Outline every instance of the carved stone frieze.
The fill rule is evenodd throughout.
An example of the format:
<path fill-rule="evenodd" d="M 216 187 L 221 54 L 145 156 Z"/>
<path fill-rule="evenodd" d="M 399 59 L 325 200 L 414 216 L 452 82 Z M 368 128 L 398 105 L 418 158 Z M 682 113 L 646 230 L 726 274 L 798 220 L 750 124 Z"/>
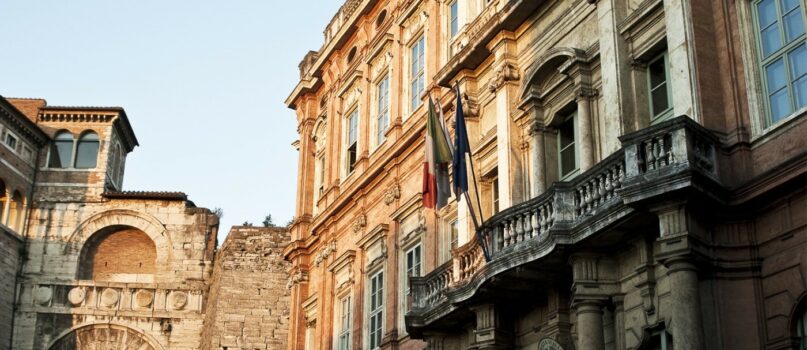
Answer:
<path fill-rule="evenodd" d="M 322 247 L 318 253 L 314 256 L 314 262 L 315 266 L 321 265 L 330 255 L 336 251 L 336 242 L 332 241 Z"/>
<path fill-rule="evenodd" d="M 305 282 L 308 281 L 308 273 L 301 271 L 298 272 L 290 276 L 286 285 L 286 289 L 289 290 L 295 285 L 301 282 Z"/>
<path fill-rule="evenodd" d="M 356 219 L 353 223 L 353 231 L 357 233 L 361 231 L 366 227 L 367 223 L 367 221 L 366 214 L 362 213 Z"/>
<path fill-rule="evenodd" d="M 400 186 L 396 183 L 391 186 L 385 191 L 384 196 L 384 203 L 388 206 L 392 204 L 395 200 L 399 199 L 401 195 L 400 190 Z"/>
<path fill-rule="evenodd" d="M 488 89 L 492 92 L 496 92 L 500 88 L 506 83 L 510 81 L 515 81 L 520 79 L 520 74 L 517 68 L 513 64 L 505 62 L 496 71 L 495 77 L 490 80 L 488 84 Z"/>

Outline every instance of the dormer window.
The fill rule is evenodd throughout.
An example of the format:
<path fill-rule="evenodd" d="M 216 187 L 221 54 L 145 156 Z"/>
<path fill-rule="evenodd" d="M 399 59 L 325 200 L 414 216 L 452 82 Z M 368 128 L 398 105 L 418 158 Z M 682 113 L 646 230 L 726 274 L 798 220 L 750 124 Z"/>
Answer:
<path fill-rule="evenodd" d="M 66 131 L 63 131 L 56 134 L 56 135 L 50 149 L 48 167 L 53 168 L 61 168 L 65 169 L 70 167 L 70 160 L 72 156 L 74 142 L 73 135 Z"/>
<path fill-rule="evenodd" d="M 99 147 L 99 136 L 94 132 L 90 131 L 83 134 L 79 140 L 77 146 L 76 151 L 75 168 L 82 169 L 91 169 L 96 167 Z"/>

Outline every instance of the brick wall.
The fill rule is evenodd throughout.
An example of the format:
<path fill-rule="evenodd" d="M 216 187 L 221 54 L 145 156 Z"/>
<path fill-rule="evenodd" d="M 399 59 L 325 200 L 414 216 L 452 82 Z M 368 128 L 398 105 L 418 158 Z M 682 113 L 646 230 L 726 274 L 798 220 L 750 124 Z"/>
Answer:
<path fill-rule="evenodd" d="M 217 254 L 211 283 L 208 307 L 205 318 L 205 326 L 202 337 L 203 349 L 233 349 L 237 348 L 252 349 L 286 349 L 288 330 L 289 294 L 286 287 L 288 263 L 283 259 L 282 250 L 289 242 L 289 234 L 286 228 L 233 227 L 223 245 Z"/>
<path fill-rule="evenodd" d="M 9 233 L 4 230 L 0 229 L 0 350 L 10 349 L 13 320 L 14 301 L 16 280 L 19 260 L 20 247 L 22 242 L 20 238 L 14 234 Z"/>
<path fill-rule="evenodd" d="M 110 280 L 121 274 L 155 274 L 156 248 L 154 243 L 144 232 L 134 229 L 126 229 L 110 233 L 99 238 L 96 242 L 92 242 L 82 259 L 81 266 L 83 278 L 97 280 Z"/>

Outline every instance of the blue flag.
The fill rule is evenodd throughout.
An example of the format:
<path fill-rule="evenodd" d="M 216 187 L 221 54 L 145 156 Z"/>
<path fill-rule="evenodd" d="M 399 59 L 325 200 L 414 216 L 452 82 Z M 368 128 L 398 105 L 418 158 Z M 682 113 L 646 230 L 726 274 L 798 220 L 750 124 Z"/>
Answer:
<path fill-rule="evenodd" d="M 468 192 L 468 180 L 467 173 L 466 154 L 470 154 L 470 148 L 463 110 L 462 101 L 459 85 L 456 88 L 457 101 L 456 102 L 455 128 L 455 139 L 453 153 L 453 182 L 454 192 L 458 201 L 462 194 Z"/>

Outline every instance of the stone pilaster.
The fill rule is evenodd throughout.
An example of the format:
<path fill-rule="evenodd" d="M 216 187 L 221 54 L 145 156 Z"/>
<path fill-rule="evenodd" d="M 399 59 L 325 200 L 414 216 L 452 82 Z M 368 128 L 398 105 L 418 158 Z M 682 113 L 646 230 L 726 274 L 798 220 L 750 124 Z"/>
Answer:
<path fill-rule="evenodd" d="M 476 328 L 474 331 L 474 337 L 472 345 L 472 349 L 485 350 L 512 349 L 513 347 L 511 318 L 505 316 L 501 307 L 493 304 L 482 304 L 471 307 L 471 309 L 476 315 Z"/>
<path fill-rule="evenodd" d="M 577 327 L 578 350 L 604 350 L 603 317 L 603 308 L 604 304 L 602 300 L 588 299 L 584 299 L 579 301 L 575 302 L 575 307 L 577 319 L 576 327 Z"/>

